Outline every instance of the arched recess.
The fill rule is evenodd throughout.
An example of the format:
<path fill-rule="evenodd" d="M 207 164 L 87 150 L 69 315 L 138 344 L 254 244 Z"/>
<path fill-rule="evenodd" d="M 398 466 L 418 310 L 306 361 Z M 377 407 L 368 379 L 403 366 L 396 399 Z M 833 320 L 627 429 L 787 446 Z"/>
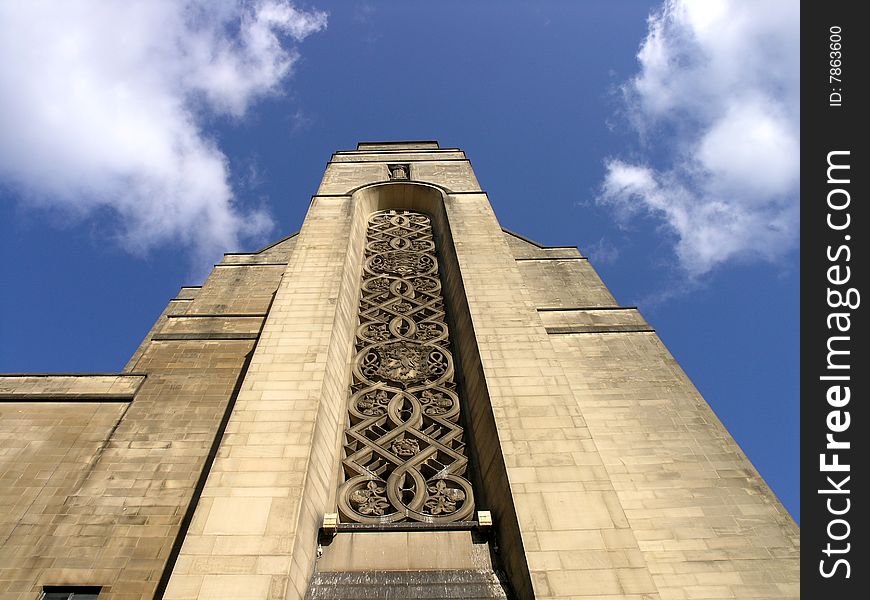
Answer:
<path fill-rule="evenodd" d="M 351 229 L 345 275 L 346 290 L 358 296 L 361 277 L 368 218 L 374 212 L 385 210 L 409 210 L 424 213 L 431 218 L 436 247 L 459 388 L 461 396 L 463 420 L 472 468 L 470 475 L 474 487 L 477 510 L 490 510 L 493 516 L 500 561 L 506 570 L 514 590 L 522 597 L 525 590 L 531 590 L 531 583 L 506 468 L 484 375 L 448 215 L 449 203 L 463 201 L 449 197 L 441 187 L 421 183 L 397 182 L 375 184 L 359 188 L 351 193 Z M 341 483 L 342 475 L 338 460 L 336 464 L 336 481 Z"/>

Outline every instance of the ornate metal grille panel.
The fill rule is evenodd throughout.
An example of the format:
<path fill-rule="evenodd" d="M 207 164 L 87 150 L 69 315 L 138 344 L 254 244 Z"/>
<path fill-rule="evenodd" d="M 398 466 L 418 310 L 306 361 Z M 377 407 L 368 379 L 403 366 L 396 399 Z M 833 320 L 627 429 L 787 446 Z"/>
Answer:
<path fill-rule="evenodd" d="M 440 280 L 430 219 L 425 215 L 408 211 L 381 211 L 369 217 L 356 342 L 356 351 L 348 410 L 349 424 L 345 431 L 344 483 L 339 490 L 338 501 L 343 521 L 378 523 L 411 520 L 438 523 L 467 520 L 475 510 L 471 483 L 464 477 L 468 463 L 459 419 L 460 409 Z"/>

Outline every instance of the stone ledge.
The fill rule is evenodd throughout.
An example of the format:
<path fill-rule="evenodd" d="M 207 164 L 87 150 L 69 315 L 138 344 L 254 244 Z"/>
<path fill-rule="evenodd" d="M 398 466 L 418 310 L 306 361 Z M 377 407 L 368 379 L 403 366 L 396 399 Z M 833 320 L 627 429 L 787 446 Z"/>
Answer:
<path fill-rule="evenodd" d="M 539 257 L 525 257 L 515 258 L 516 262 L 525 261 L 560 261 L 581 260 L 585 261 L 589 258 L 581 256 L 543 256 Z"/>
<path fill-rule="evenodd" d="M 0 374 L 0 400 L 5 401 L 131 401 L 147 375 L 134 373 L 114 374 L 95 373 L 65 374 Z"/>
<path fill-rule="evenodd" d="M 628 307 L 574 308 L 559 309 L 547 307 L 538 309 L 538 313 L 546 329 L 548 334 L 632 332 L 650 332 L 655 331 L 645 320 L 637 309 Z"/>
<path fill-rule="evenodd" d="M 641 328 L 631 325 L 619 325 L 601 326 L 589 325 L 587 326 L 578 326 L 546 327 L 547 334 L 572 334 L 595 333 L 648 333 L 656 331 L 652 327 Z"/>
<path fill-rule="evenodd" d="M 397 571 L 375 570 L 360 572 L 342 572 L 314 573 L 306 597 L 311 600 L 328 600 L 348 598 L 361 599 L 389 599 L 428 598 L 472 600 L 481 599 L 506 599 L 511 597 L 506 590 L 506 586 L 499 574 L 492 570 L 454 569 L 450 570 L 419 570 Z"/>
<path fill-rule="evenodd" d="M 287 262 L 222 262 L 213 265 L 216 268 L 239 267 L 287 267 Z"/>
<path fill-rule="evenodd" d="M 223 315 L 203 314 L 182 314 L 178 315 L 167 315 L 167 319 L 159 333 L 155 333 L 151 338 L 156 340 L 179 339 L 256 339 L 262 326 L 265 315 L 261 314 L 252 315 L 232 314 Z"/>
<path fill-rule="evenodd" d="M 438 140 L 399 140 L 395 141 L 364 141 L 358 142 L 356 151 L 339 151 L 334 154 L 367 151 L 412 150 L 457 150 L 455 149 L 441 149 Z"/>
<path fill-rule="evenodd" d="M 200 340 L 255 340 L 259 338 L 259 333 L 243 333 L 221 332 L 198 332 L 194 333 L 166 333 L 156 334 L 151 337 L 151 341 L 177 341 Z"/>
<path fill-rule="evenodd" d="M 336 155 L 326 164 L 342 163 L 340 164 L 355 163 L 388 162 L 420 162 L 443 161 L 460 161 L 469 162 L 462 152 L 424 151 L 420 151 L 408 150 L 410 151 L 398 152 L 383 151 L 368 153 L 363 153 L 351 155 Z M 429 156 L 424 156 L 429 152 Z"/>
<path fill-rule="evenodd" d="M 460 569 L 487 570 L 492 568 L 488 543 L 476 539 L 470 531 L 418 531 L 414 532 L 371 532 L 339 533 L 327 544 L 322 545 L 322 555 L 317 561 L 316 570 L 321 573 L 329 572 L 402 571 L 435 571 Z M 427 548 L 421 553 L 420 548 Z"/>

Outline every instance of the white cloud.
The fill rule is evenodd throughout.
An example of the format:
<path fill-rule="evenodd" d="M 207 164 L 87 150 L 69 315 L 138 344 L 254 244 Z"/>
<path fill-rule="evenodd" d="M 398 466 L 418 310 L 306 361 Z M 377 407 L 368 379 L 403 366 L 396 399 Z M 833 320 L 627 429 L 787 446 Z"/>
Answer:
<path fill-rule="evenodd" d="M 799 4 L 791 0 L 766 0 L 751 3 L 738 0 L 667 0 L 661 11 L 650 17 L 648 34 L 637 53 L 641 71 L 623 86 L 629 118 L 643 140 L 644 163 L 633 164 L 617 158 L 608 159 L 599 202 L 616 207 L 622 219 L 644 212 L 662 219 L 674 237 L 680 264 L 690 277 L 698 277 L 731 259 L 774 261 L 795 246 L 798 236 L 799 176 Z"/>
<path fill-rule="evenodd" d="M 293 44 L 326 27 L 326 14 L 298 10 L 285 0 L 230 1 L 93 0 L 59 1 L 0 2 L 0 93 L 0 178 L 16 190 L 22 201 L 86 216 L 108 208 L 117 217 L 118 235 L 125 247 L 134 252 L 146 252 L 159 243 L 178 243 L 192 248 L 199 259 L 212 258 L 218 252 L 237 248 L 241 239 L 271 228 L 271 219 L 265 212 L 241 208 L 231 189 L 226 156 L 204 130 L 204 120 L 216 115 L 240 119 L 256 99 L 279 92 L 299 56 Z"/>
<path fill-rule="evenodd" d="M 595 242 L 583 246 L 584 250 L 589 258 L 590 257 L 596 265 L 602 265 L 611 264 L 617 261 L 620 255 L 619 247 L 603 236 Z"/>

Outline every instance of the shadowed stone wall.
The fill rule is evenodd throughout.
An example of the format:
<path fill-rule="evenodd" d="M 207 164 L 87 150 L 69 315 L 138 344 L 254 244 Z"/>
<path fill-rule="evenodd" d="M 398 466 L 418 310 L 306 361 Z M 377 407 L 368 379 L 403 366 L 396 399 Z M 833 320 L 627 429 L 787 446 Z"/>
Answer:
<path fill-rule="evenodd" d="M 184 288 L 167 307 L 132 358 L 124 374 L 36 375 L 0 375 L 0 600 L 36 600 L 44 585 L 102 585 L 101 599 L 142 600 L 153 598 L 159 589 L 196 496 L 195 491 L 213 453 L 224 420 L 283 270 L 258 263 L 286 262 L 295 240 L 290 238 L 257 254 L 226 255 L 231 267 L 218 266 L 201 288 Z"/>

